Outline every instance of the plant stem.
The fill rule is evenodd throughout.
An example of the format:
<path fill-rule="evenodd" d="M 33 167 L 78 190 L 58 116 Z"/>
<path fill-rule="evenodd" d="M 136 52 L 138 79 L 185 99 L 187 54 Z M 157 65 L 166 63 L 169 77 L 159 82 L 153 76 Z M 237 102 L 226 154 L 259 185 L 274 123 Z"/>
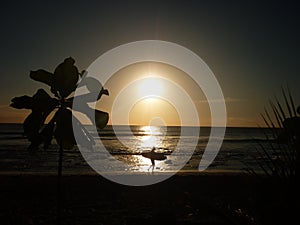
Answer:
<path fill-rule="evenodd" d="M 63 148 L 61 143 L 59 151 L 58 168 L 58 172 L 57 189 L 57 224 L 60 225 L 61 223 L 61 219 L 62 203 L 61 199 L 62 195 L 61 185 L 62 173 L 63 153 Z"/>

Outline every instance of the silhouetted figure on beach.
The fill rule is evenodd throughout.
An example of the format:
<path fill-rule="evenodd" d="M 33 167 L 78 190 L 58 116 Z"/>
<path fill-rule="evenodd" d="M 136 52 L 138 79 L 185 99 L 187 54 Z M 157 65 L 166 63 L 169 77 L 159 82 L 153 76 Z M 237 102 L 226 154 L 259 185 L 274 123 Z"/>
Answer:
<path fill-rule="evenodd" d="M 165 160 L 167 158 L 163 153 L 159 153 L 155 152 L 156 148 L 154 147 L 153 147 L 150 152 L 142 153 L 142 156 L 150 159 L 151 161 L 151 165 L 148 170 L 150 170 L 152 167 L 152 171 L 154 169 L 155 165 L 155 160 Z"/>
<path fill-rule="evenodd" d="M 151 159 L 151 165 L 154 169 L 155 165 L 155 161 L 152 157 Z M 155 147 L 153 147 L 150 152 L 152 155 L 155 153 Z"/>

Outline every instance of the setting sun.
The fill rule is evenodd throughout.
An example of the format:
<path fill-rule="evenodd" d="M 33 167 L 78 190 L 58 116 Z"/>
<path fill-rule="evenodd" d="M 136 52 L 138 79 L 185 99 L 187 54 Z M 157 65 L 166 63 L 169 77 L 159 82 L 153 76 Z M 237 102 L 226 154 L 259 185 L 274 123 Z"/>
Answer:
<path fill-rule="evenodd" d="M 147 96 L 160 96 L 162 93 L 163 95 L 164 88 L 162 83 L 161 82 L 159 77 L 148 77 L 150 78 L 143 79 L 139 84 L 139 94 L 146 97 Z"/>
<path fill-rule="evenodd" d="M 130 65 L 120 70 L 111 77 L 105 85 L 110 92 L 109 98 L 103 98 L 99 104 L 99 109 L 111 112 L 109 124 L 116 125 L 124 124 L 139 125 L 149 125 L 149 121 L 156 117 L 161 118 L 166 126 L 180 126 L 178 125 L 193 126 L 198 125 L 198 119 L 201 115 L 202 125 L 210 125 L 210 111 L 204 95 L 199 87 L 186 73 L 176 67 L 161 63 L 153 62 L 144 62 Z M 192 106 L 196 108 L 192 111 Z"/>

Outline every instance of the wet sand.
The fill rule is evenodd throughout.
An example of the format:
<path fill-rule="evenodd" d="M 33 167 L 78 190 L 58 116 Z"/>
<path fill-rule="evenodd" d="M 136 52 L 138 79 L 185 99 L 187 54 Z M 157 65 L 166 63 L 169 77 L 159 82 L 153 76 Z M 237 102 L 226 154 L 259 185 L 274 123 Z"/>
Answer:
<path fill-rule="evenodd" d="M 296 208 L 291 205 L 295 198 L 286 186 L 282 186 L 267 178 L 259 179 L 248 175 L 229 173 L 224 174 L 218 173 L 190 173 L 188 174 L 178 174 L 160 183 L 142 187 L 136 187 L 120 185 L 107 180 L 99 175 L 66 176 L 62 178 L 62 224 L 116 224 L 120 225 L 149 224 L 213 224 L 217 225 L 248 224 L 292 224 L 295 217 Z M 57 224 L 57 177 L 53 175 L 7 175 L 0 175 L 0 220 L 0 225 L 37 224 Z"/>

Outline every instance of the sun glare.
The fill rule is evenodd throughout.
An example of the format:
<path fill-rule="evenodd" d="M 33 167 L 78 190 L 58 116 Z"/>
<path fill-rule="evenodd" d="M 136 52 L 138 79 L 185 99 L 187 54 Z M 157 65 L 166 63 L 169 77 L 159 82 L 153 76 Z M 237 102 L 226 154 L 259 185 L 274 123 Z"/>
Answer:
<path fill-rule="evenodd" d="M 145 135 L 141 137 L 141 147 L 143 148 L 147 147 L 150 148 L 154 146 L 159 146 L 161 143 L 161 141 L 157 135 L 159 134 L 158 129 L 157 127 L 151 126 L 145 126 L 140 129 L 144 131 Z"/>
<path fill-rule="evenodd" d="M 160 126 L 181 124 L 180 118 L 176 110 L 173 105 L 163 99 L 161 99 L 158 97 L 149 96 L 136 103 L 129 113 L 129 124 L 140 125 Z"/>
<path fill-rule="evenodd" d="M 159 78 L 157 77 L 148 77 L 150 78 L 146 78 L 140 81 L 139 88 L 139 92 L 143 97 L 152 96 L 159 96 L 163 93 L 164 89 L 162 84 Z"/>

